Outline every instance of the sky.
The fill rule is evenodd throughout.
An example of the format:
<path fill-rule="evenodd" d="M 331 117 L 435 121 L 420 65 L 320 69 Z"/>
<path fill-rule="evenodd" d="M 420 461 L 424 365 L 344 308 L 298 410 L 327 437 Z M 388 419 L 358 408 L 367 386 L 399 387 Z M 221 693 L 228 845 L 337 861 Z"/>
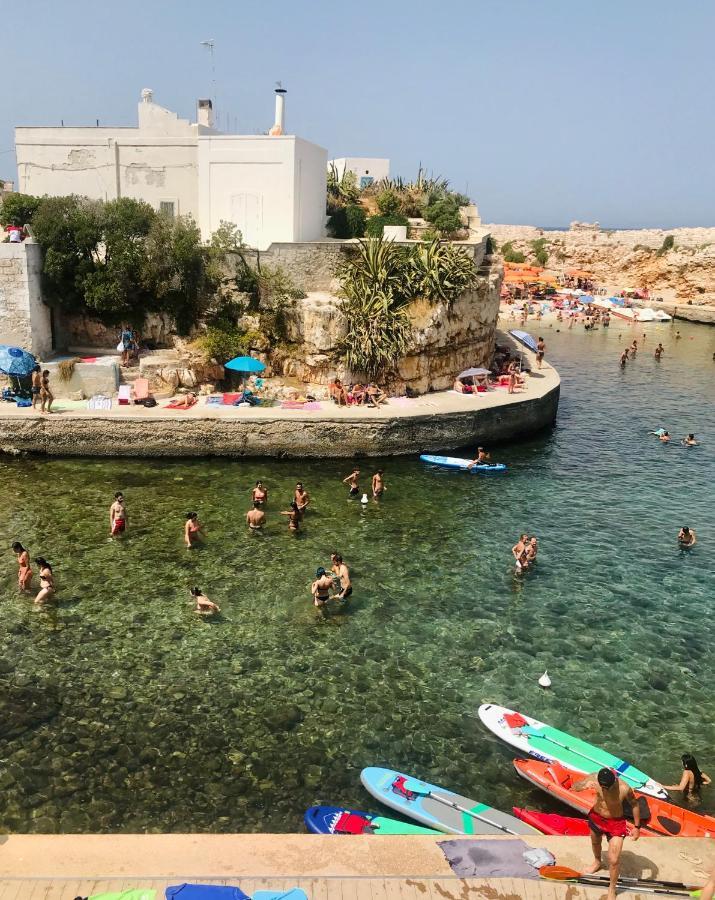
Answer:
<path fill-rule="evenodd" d="M 275 80 L 286 86 L 286 130 L 328 148 L 329 156 L 389 156 L 392 174 L 412 179 L 420 165 L 473 197 L 485 222 L 565 226 L 572 220 L 595 221 L 610 227 L 663 227 L 715 225 L 715 119 L 713 115 L 715 4 L 710 0 L 435 0 L 360 0 L 356 4 L 307 0 L 28 0 L 11 5 L 3 0 L 4 81 L 0 106 L 0 177 L 15 178 L 13 127 L 18 124 L 134 124 L 141 88 L 153 88 L 155 101 L 194 121 L 196 98 L 213 95 L 211 57 L 200 41 L 214 40 L 216 109 L 221 129 L 253 134 L 272 125 Z"/>

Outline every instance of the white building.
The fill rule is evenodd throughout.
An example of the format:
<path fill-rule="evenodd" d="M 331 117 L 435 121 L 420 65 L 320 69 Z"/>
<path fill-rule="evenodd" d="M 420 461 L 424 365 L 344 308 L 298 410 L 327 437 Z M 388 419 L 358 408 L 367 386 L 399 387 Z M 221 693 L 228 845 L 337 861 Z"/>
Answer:
<path fill-rule="evenodd" d="M 169 215 L 192 215 L 207 240 L 223 219 L 236 224 L 248 245 L 265 250 L 271 243 L 318 240 L 324 236 L 327 151 L 298 137 L 284 134 L 284 90 L 276 91 L 276 119 L 269 135 L 225 135 L 214 129 L 211 100 L 199 100 L 197 120 L 194 124 L 153 102 L 152 91 L 145 89 L 138 107 L 138 127 L 16 127 L 16 150 L 20 192 L 42 196 L 76 194 L 104 200 L 126 197 L 143 200 Z"/>
<path fill-rule="evenodd" d="M 382 158 L 352 157 L 348 158 L 338 158 L 329 161 L 328 166 L 335 166 L 338 178 L 342 178 L 345 171 L 351 171 L 355 174 L 358 187 L 362 189 L 373 183 L 389 177 L 390 160 Z"/>

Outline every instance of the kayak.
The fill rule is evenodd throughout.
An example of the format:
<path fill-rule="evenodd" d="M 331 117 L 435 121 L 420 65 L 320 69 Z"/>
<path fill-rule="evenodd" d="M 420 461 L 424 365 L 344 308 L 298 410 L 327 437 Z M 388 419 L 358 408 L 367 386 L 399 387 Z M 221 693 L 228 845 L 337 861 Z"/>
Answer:
<path fill-rule="evenodd" d="M 424 462 L 446 468 L 467 470 L 471 460 L 468 459 L 422 454 L 419 459 Z M 506 464 L 496 463 L 494 464 L 476 464 L 468 471 L 484 473 L 494 473 L 503 472 L 507 470 Z"/>
<path fill-rule="evenodd" d="M 498 737 L 522 753 L 535 759 L 548 762 L 556 761 L 578 772 L 592 774 L 604 767 L 613 768 L 621 779 L 635 789 L 654 797 L 667 800 L 668 794 L 663 786 L 635 767 L 610 753 L 539 721 L 507 708 L 492 704 L 482 704 L 477 712 L 484 725 Z"/>
<path fill-rule="evenodd" d="M 514 814 L 521 820 L 532 826 L 542 833 L 548 835 L 585 836 L 590 834 L 590 829 L 586 818 L 569 817 L 551 813 L 546 813 L 513 807 Z"/>
<path fill-rule="evenodd" d="M 636 792 L 644 834 L 648 832 L 662 836 L 695 837 L 715 837 L 715 818 L 692 811 L 662 800 Z M 595 789 L 573 791 L 573 785 L 583 775 L 555 762 L 547 763 L 534 760 L 513 760 L 516 771 L 528 781 L 579 812 L 587 815 L 595 803 L 596 795 Z M 632 815 L 626 807 L 626 818 L 632 819 Z"/>
<path fill-rule="evenodd" d="M 371 795 L 387 806 L 431 828 L 450 834 L 472 835 L 499 834 L 533 834 L 535 829 L 513 816 L 494 809 L 486 805 L 393 770 L 376 767 L 367 767 L 361 773 L 362 784 Z"/>
<path fill-rule="evenodd" d="M 318 834 L 365 834 L 388 835 L 440 834 L 436 830 L 361 811 L 331 806 L 312 806 L 304 814 L 304 822 L 309 831 Z"/>

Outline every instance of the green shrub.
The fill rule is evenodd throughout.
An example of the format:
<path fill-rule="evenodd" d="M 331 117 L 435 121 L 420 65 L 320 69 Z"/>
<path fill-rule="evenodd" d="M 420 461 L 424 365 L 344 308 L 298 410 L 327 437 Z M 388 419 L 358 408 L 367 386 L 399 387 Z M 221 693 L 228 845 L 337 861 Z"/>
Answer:
<path fill-rule="evenodd" d="M 548 245 L 549 247 L 548 241 L 544 238 L 540 238 L 531 242 L 530 246 L 534 257 L 536 261 L 540 266 L 545 267 L 549 258 Z"/>
<path fill-rule="evenodd" d="M 526 259 L 525 255 L 520 251 L 514 249 L 513 240 L 502 244 L 501 253 L 505 262 L 516 263 L 524 263 Z"/>
<path fill-rule="evenodd" d="M 432 228 L 428 228 L 422 233 L 420 238 L 423 242 L 430 243 L 436 240 L 441 240 L 441 235 L 436 229 Z"/>
<path fill-rule="evenodd" d="M 675 245 L 675 240 L 673 235 L 667 235 L 664 239 L 661 246 L 657 252 L 657 256 L 661 256 L 665 254 L 669 251 L 673 249 Z"/>
<path fill-rule="evenodd" d="M 383 234 L 383 230 L 385 226 L 400 225 L 408 225 L 408 219 L 399 214 L 393 214 L 391 215 L 380 215 L 372 216 L 367 219 L 365 231 L 368 237 L 381 238 Z"/>
<path fill-rule="evenodd" d="M 0 225 L 4 226 L 9 225 L 20 227 L 31 224 L 35 213 L 41 202 L 41 198 L 21 193 L 10 192 L 5 195 L 0 203 Z"/>
<path fill-rule="evenodd" d="M 459 211 L 459 202 L 456 196 L 448 196 L 430 203 L 424 210 L 424 218 L 432 224 L 437 231 L 444 235 L 448 235 L 453 233 L 463 227 Z"/>
<path fill-rule="evenodd" d="M 220 365 L 235 357 L 246 354 L 248 349 L 247 335 L 234 323 L 226 321 L 209 326 L 196 340 L 195 344 L 208 358 L 215 359 Z"/>
<path fill-rule="evenodd" d="M 364 236 L 367 216 L 362 206 L 356 203 L 352 203 L 335 210 L 328 223 L 328 231 L 332 237 L 340 239 L 347 239 Z"/>
<path fill-rule="evenodd" d="M 376 199 L 377 205 L 381 215 L 388 216 L 401 212 L 401 201 L 399 195 L 394 191 L 390 189 L 386 189 L 379 193 Z"/>

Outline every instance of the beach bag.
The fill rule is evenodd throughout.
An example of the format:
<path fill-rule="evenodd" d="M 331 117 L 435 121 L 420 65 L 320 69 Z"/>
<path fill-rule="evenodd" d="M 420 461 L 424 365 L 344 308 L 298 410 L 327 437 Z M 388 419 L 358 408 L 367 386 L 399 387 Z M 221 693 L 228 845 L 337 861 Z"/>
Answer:
<path fill-rule="evenodd" d="M 157 402 L 155 398 L 149 397 L 142 401 L 145 408 L 152 408 L 157 406 Z"/>
<path fill-rule="evenodd" d="M 122 340 L 120 340 L 116 348 L 117 352 L 121 352 L 120 353 L 124 351 L 124 344 Z"/>

